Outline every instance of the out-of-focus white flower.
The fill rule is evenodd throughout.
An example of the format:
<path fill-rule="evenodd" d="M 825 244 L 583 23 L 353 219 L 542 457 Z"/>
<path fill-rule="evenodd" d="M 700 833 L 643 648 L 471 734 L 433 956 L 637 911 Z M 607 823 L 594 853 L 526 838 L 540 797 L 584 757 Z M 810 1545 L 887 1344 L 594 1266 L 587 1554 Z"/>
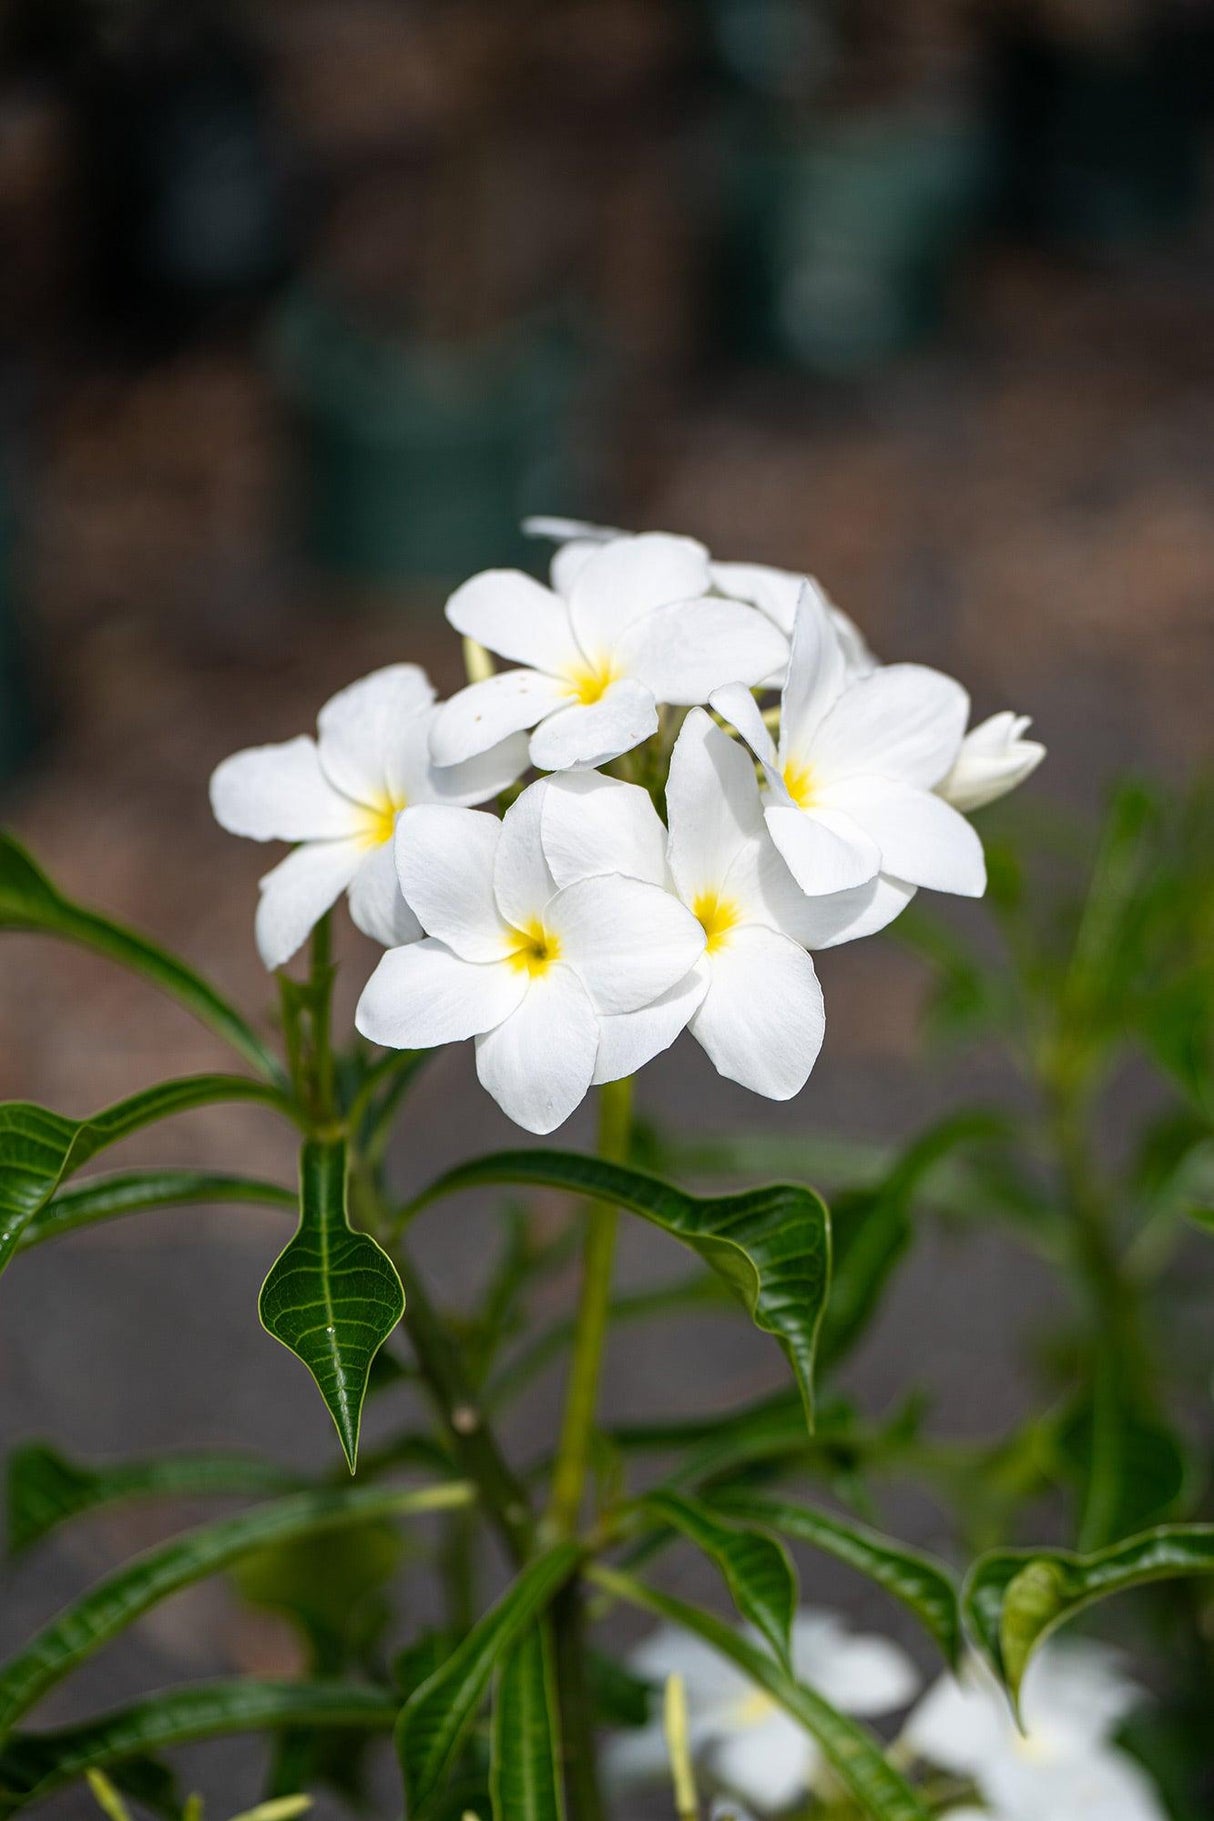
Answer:
<path fill-rule="evenodd" d="M 683 1676 L 689 1713 L 692 1747 L 700 1773 L 722 1792 L 732 1795 L 759 1814 L 780 1813 L 812 1792 L 823 1768 L 820 1751 L 811 1736 L 766 1693 L 692 1634 L 664 1627 L 647 1638 L 631 1662 L 636 1674 L 660 1686 L 671 1673 Z M 882 1637 L 850 1634 L 833 1615 L 804 1608 L 793 1621 L 792 1656 L 797 1676 L 842 1712 L 870 1717 L 897 1710 L 911 1701 L 919 1686 L 918 1674 L 903 1650 Z M 607 1751 L 607 1772 L 620 1784 L 656 1780 L 669 1773 L 661 1724 L 655 1724 L 615 1737 Z"/>
<path fill-rule="evenodd" d="M 943 1677 L 912 1714 L 903 1733 L 903 1743 L 934 1766 L 973 1782 L 991 1815 L 1006 1821 L 1165 1821 L 1165 1812 L 1152 1783 L 1140 1766 L 1110 1742 L 1115 1729 L 1141 1698 L 1141 1691 L 1123 1674 L 1117 1654 L 1092 1642 L 1067 1640 L 1046 1645 L 1029 1667 L 1022 1694 L 1023 1733 L 1016 1725 L 1006 1699 L 987 1668 L 974 1659 L 959 1678 Z"/>
<path fill-rule="evenodd" d="M 803 1087 L 823 1042 L 824 1016 L 821 991 L 807 947 L 828 946 L 857 924 L 875 888 L 872 884 L 834 898 L 808 898 L 798 889 L 766 830 L 754 769 L 748 753 L 698 708 L 689 713 L 672 752 L 667 789 L 669 837 L 646 791 L 592 772 L 570 773 L 551 780 L 543 801 L 542 840 L 554 878 L 563 885 L 610 870 L 660 886 L 677 896 L 703 928 L 706 949 L 690 975 L 645 1009 L 604 1019 L 595 1080 L 606 1081 L 631 1075 L 689 1028 L 722 1075 L 772 1099 L 788 1099 Z"/>
<path fill-rule="evenodd" d="M 513 783 L 527 767 L 526 741 L 519 735 L 493 746 L 466 764 L 440 770 L 429 761 L 429 737 L 435 715 L 434 690 L 420 667 L 403 663 L 374 672 L 335 695 L 319 712 L 317 740 L 307 736 L 238 752 L 217 766 L 209 785 L 215 819 L 229 832 L 257 840 L 294 842 L 295 850 L 263 878 L 254 932 L 262 961 L 271 970 L 286 963 L 344 890 L 349 890 L 351 915 L 359 928 L 387 946 L 413 941 L 422 933 L 398 889 L 392 843 L 398 815 L 406 805 L 420 803 L 479 804 Z"/>
<path fill-rule="evenodd" d="M 937 787 L 938 793 L 957 809 L 967 814 L 1011 792 L 1028 778 L 1047 754 L 1043 744 L 1023 737 L 1032 722 L 1029 717 L 1002 710 L 971 729 L 964 738 L 955 764 Z"/>
<path fill-rule="evenodd" d="M 659 702 L 685 706 L 705 702 L 712 691 L 727 682 L 757 683 L 784 663 L 788 645 L 778 630 L 751 606 L 712 595 L 707 551 L 690 539 L 648 534 L 605 541 L 558 575 L 562 591 L 545 587 L 518 571 L 486 571 L 462 585 L 447 602 L 447 619 L 464 635 L 521 666 L 471 684 L 442 706 L 431 733 L 431 754 L 439 766 L 463 762 L 511 733 L 531 727 L 531 762 L 545 771 L 600 764 L 630 750 L 657 730 Z"/>
<path fill-rule="evenodd" d="M 839 638 L 820 598 L 803 586 L 794 629 L 788 677 L 781 699 L 779 745 L 775 745 L 750 692 L 735 685 L 714 693 L 711 704 L 740 731 L 764 767 L 768 783 L 767 826 L 798 884 L 810 895 L 847 890 L 881 875 L 888 885 L 882 906 L 887 923 L 919 885 L 976 897 L 985 889 L 985 869 L 981 843 L 967 821 L 934 791 L 956 762 L 968 715 L 968 696 L 959 683 L 937 671 L 911 664 L 888 665 L 850 683 Z"/>
<path fill-rule="evenodd" d="M 704 947 L 704 933 L 694 917 L 668 893 L 634 878 L 603 875 L 558 889 L 540 846 L 540 817 L 547 780 L 526 789 L 502 820 L 484 812 L 433 806 L 406 809 L 397 825 L 396 852 L 401 887 L 427 938 L 387 952 L 358 1001 L 355 1025 L 370 1040 L 392 1048 L 425 1048 L 474 1037 L 479 1080 L 509 1116 L 526 1129 L 543 1135 L 562 1123 L 579 1104 L 593 1080 L 602 1018 L 635 1011 L 660 996 L 694 967 Z"/>

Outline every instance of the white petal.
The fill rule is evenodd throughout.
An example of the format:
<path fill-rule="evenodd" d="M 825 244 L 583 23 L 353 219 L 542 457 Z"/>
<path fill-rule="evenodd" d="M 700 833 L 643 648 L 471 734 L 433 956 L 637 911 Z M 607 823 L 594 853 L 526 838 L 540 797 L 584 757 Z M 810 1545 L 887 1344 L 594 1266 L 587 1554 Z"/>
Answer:
<path fill-rule="evenodd" d="M 610 540 L 581 567 L 572 586 L 570 613 L 575 636 L 587 658 L 593 661 L 613 653 L 623 632 L 633 621 L 653 608 L 706 593 L 711 583 L 706 550 L 692 539 L 655 533 Z"/>
<path fill-rule="evenodd" d="M 939 672 L 913 664 L 888 665 L 853 684 L 833 707 L 812 742 L 813 770 L 831 781 L 862 774 L 894 778 L 924 788 L 932 788 L 950 771 L 959 751 L 969 712 L 969 696 L 959 683 Z"/>
<path fill-rule="evenodd" d="M 763 813 L 752 759 L 747 749 L 724 732 L 702 709 L 694 709 L 686 718 L 671 755 L 666 793 L 670 828 L 670 867 L 683 901 L 691 906 L 702 893 L 721 893 L 726 876 L 744 848 L 764 833 Z"/>
<path fill-rule="evenodd" d="M 1073 1821 L 1089 1817 L 1094 1821 L 1167 1821 L 1168 1812 L 1159 1791 L 1142 1767 L 1122 1751 L 1107 1749 L 1050 1776 L 1047 1786 L 1030 1789 L 1028 1774 L 1022 1778 L 1023 1806 L 1016 1821 Z"/>
<path fill-rule="evenodd" d="M 735 727 L 765 769 L 774 770 L 777 758 L 775 745 L 755 698 L 748 688 L 739 685 L 730 685 L 712 692 L 709 701 L 712 708 Z"/>
<path fill-rule="evenodd" d="M 296 841 L 333 839 L 358 833 L 362 820 L 356 805 L 332 787 L 322 771 L 315 742 L 304 735 L 287 742 L 243 750 L 222 761 L 210 779 L 210 802 L 217 821 L 229 832 L 252 839 Z"/>
<path fill-rule="evenodd" d="M 546 858 L 558 887 L 603 873 L 617 873 L 659 885 L 667 883 L 666 830 L 647 791 L 637 786 L 590 771 L 564 773 L 551 778 L 543 801 L 541 835 Z"/>
<path fill-rule="evenodd" d="M 633 1075 L 676 1041 L 703 999 L 709 980 L 707 965 L 702 959 L 687 976 L 649 1005 L 636 1012 L 602 1017 L 600 1021 L 600 1041 L 594 1079 L 596 1085 Z"/>
<path fill-rule="evenodd" d="M 431 729 L 431 756 L 436 766 L 454 766 L 485 752 L 514 733 L 532 726 L 571 699 L 569 685 L 532 669 L 516 669 L 498 673 L 483 681 L 466 686 L 441 706 Z"/>
<path fill-rule="evenodd" d="M 794 1660 L 801 1675 L 842 1712 L 859 1716 L 878 1716 L 907 1706 L 920 1689 L 920 1678 L 909 1656 L 892 1641 L 871 1634 L 853 1635 L 840 1628 L 832 1649 L 801 1655 L 794 1633 Z"/>
<path fill-rule="evenodd" d="M 474 576 L 454 592 L 446 604 L 446 618 L 455 629 L 511 661 L 549 674 L 562 675 L 583 661 L 570 625 L 568 607 L 560 596 L 518 570 L 490 570 Z"/>
<path fill-rule="evenodd" d="M 396 865 L 403 895 L 425 930 L 469 962 L 492 962 L 503 955 L 508 933 L 493 894 L 493 871 L 502 824 L 490 813 L 444 806 L 424 805 L 405 810 L 398 819 L 395 840 Z"/>
<path fill-rule="evenodd" d="M 523 519 L 521 528 L 525 535 L 558 541 L 583 540 L 598 543 L 606 542 L 616 538 L 631 535 L 616 528 L 606 527 L 589 521 L 557 515 L 530 515 Z"/>
<path fill-rule="evenodd" d="M 981 842 L 968 821 L 932 792 L 879 778 L 853 778 L 830 788 L 829 806 L 842 811 L 876 843 L 881 853 L 881 871 L 909 883 L 967 896 L 981 896 L 985 888 L 985 865 Z"/>
<path fill-rule="evenodd" d="M 493 873 L 494 896 L 501 914 L 516 929 L 526 929 L 542 919 L 557 887 L 545 858 L 541 837 L 543 807 L 548 788 L 547 780 L 540 780 L 527 788 L 509 809 L 502 820 Z"/>
<path fill-rule="evenodd" d="M 465 961 L 436 939 L 430 938 L 388 951 L 379 962 L 361 996 L 355 1014 L 355 1026 L 368 1040 L 392 1049 L 427 1048 L 480 1035 L 509 1018 L 521 1002 L 527 988 L 526 975 L 504 962 L 480 964 Z"/>
<path fill-rule="evenodd" d="M 812 961 L 801 947 L 785 936 L 756 925 L 736 929 L 710 957 L 711 978 L 707 994 L 688 1027 L 721 1075 L 776 1101 L 791 1098 L 803 1087 L 822 1046 L 825 1024 L 822 996 Z"/>
<path fill-rule="evenodd" d="M 320 763 L 331 784 L 359 803 L 374 805 L 389 797 L 395 772 L 395 754 L 402 728 L 433 703 L 434 691 L 424 671 L 415 664 L 400 664 L 380 669 L 342 690 L 325 704 L 318 717 Z"/>
<path fill-rule="evenodd" d="M 669 604 L 635 619 L 615 646 L 619 668 L 647 684 L 657 701 L 680 705 L 704 704 L 715 690 L 733 684 L 755 685 L 785 664 L 788 649 L 781 633 L 753 607 L 711 596 Z"/>
<path fill-rule="evenodd" d="M 723 881 L 720 895 L 742 912 L 745 921 L 759 923 L 782 932 L 810 950 L 829 947 L 882 927 L 896 916 L 913 895 L 915 887 L 875 879 L 852 889 L 824 895 L 807 895 L 796 882 L 763 823 L 757 835 L 740 850 Z"/>
<path fill-rule="evenodd" d="M 649 1004 L 688 974 L 703 953 L 705 940 L 702 926 L 678 899 L 660 887 L 615 875 L 584 879 L 563 889 L 548 906 L 545 924 L 559 936 L 562 959 L 575 969 L 588 991 L 596 1010 L 605 1015 L 631 1012 Z"/>
<path fill-rule="evenodd" d="M 510 1119 L 528 1131 L 544 1136 L 564 1122 L 580 1103 L 591 1084 L 598 1044 L 598 1022 L 585 990 L 573 970 L 557 962 L 529 981 L 522 1003 L 506 1020 L 476 1042 L 477 1070 L 480 1081 Z M 527 979 L 516 971 L 515 979 Z"/>
<path fill-rule="evenodd" d="M 852 818 L 829 807 L 804 811 L 788 804 L 772 803 L 766 809 L 766 822 L 774 842 L 800 888 L 811 895 L 847 891 L 875 879 L 881 864 L 881 851 L 874 840 Z"/>
<path fill-rule="evenodd" d="M 866 886 L 824 897 L 806 897 L 803 901 L 807 912 L 788 929 L 811 949 L 830 948 L 877 933 L 893 922 L 912 900 L 918 888 L 907 882 L 881 874 Z"/>
<path fill-rule="evenodd" d="M 405 793 L 406 802 L 432 802 L 463 806 L 471 806 L 489 801 L 515 783 L 529 768 L 529 741 L 524 731 L 509 736 L 484 752 L 459 764 L 444 766 L 428 765 L 424 783 L 419 786 L 415 794 Z"/>
<path fill-rule="evenodd" d="M 397 875 L 393 842 L 385 842 L 366 854 L 353 877 L 349 890 L 349 906 L 352 920 L 362 932 L 389 948 L 416 941 L 423 935 L 421 924 L 402 896 Z"/>
<path fill-rule="evenodd" d="M 553 553 L 549 568 L 549 578 L 552 589 L 566 600 L 570 597 L 577 578 L 588 560 L 602 547 L 603 539 L 583 539 L 579 538 L 565 543 Z"/>
<path fill-rule="evenodd" d="M 548 771 L 603 764 L 635 747 L 657 730 L 658 718 L 653 694 L 637 680 L 625 677 L 610 684 L 596 703 L 560 706 L 535 730 L 530 743 L 530 757 L 537 768 Z"/>
<path fill-rule="evenodd" d="M 645 1726 L 615 1733 L 606 1741 L 602 1756 L 603 1778 L 609 1792 L 668 1781 L 670 1772 L 669 1754 L 662 1722 L 656 1721 Z"/>
<path fill-rule="evenodd" d="M 706 1757 L 713 1779 L 760 1814 L 782 1814 L 808 1795 L 821 1761 L 815 1742 L 792 1718 L 779 1712 L 761 1726 L 744 1727 L 714 1743 Z"/>
<path fill-rule="evenodd" d="M 294 955 L 321 917 L 330 909 L 352 878 L 367 849 L 359 840 L 344 840 L 309 842 L 297 848 L 260 880 L 260 897 L 255 920 L 256 945 L 264 965 L 271 970 L 282 966 Z"/>
<path fill-rule="evenodd" d="M 1016 788 L 1028 778 L 1046 756 L 1046 748 L 1038 742 L 1022 738 L 1030 723 L 1028 718 L 1003 711 L 967 732 L 954 766 L 937 787 L 939 794 L 956 809 L 969 813 L 994 801 Z"/>
<path fill-rule="evenodd" d="M 826 599 L 819 588 L 807 580 L 803 580 L 792 636 L 787 677 L 781 701 L 779 756 L 781 767 L 792 757 L 806 753 L 815 742 L 820 726 L 845 691 L 846 669 L 842 646 Z"/>
<path fill-rule="evenodd" d="M 787 637 L 791 636 L 804 578 L 786 571 L 759 564 L 739 562 L 712 562 L 711 569 L 713 583 L 723 595 L 751 603 L 768 617 Z"/>
<path fill-rule="evenodd" d="M 1014 1745 L 1011 1715 L 998 1689 L 974 1665 L 960 1680 L 950 1675 L 941 1676 L 910 1716 L 901 1736 L 909 1750 L 936 1767 L 965 1777 L 980 1772 Z"/>

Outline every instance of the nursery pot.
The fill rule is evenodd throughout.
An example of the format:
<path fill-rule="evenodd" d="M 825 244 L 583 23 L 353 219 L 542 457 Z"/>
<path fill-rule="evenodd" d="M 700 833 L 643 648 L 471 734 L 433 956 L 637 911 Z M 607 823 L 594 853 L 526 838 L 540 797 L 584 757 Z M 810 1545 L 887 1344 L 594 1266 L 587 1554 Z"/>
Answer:
<path fill-rule="evenodd" d="M 983 194 L 987 164 L 986 138 L 970 115 L 908 107 L 813 120 L 774 139 L 751 129 L 738 150 L 727 272 L 727 309 L 740 350 L 752 357 L 775 358 L 828 374 L 855 374 L 875 366 L 926 337 L 940 320 L 948 285 Z"/>
<path fill-rule="evenodd" d="M 351 314 L 312 289 L 293 295 L 282 312 L 275 341 L 275 363 L 295 422 L 296 518 L 309 556 L 323 568 L 363 582 L 388 585 L 535 559 L 535 550 L 519 534 L 521 516 L 539 510 L 577 511 L 584 503 L 574 431 L 580 363 L 570 338 L 551 326 L 527 321 L 471 346 L 441 346 L 390 337 L 358 323 Z"/>

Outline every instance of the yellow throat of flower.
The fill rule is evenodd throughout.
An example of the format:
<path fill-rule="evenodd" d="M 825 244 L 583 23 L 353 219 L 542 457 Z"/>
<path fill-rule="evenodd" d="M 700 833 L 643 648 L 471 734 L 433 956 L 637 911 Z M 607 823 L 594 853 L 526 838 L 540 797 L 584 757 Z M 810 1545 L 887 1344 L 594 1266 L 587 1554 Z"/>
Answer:
<path fill-rule="evenodd" d="M 618 678 L 610 658 L 600 658 L 573 669 L 568 674 L 568 680 L 572 693 L 581 705 L 591 705 L 600 700 L 608 688 Z"/>
<path fill-rule="evenodd" d="M 812 768 L 804 761 L 790 760 L 783 769 L 783 780 L 791 798 L 798 807 L 805 809 L 812 807 L 816 799 L 816 786 Z"/>
<path fill-rule="evenodd" d="M 507 956 L 510 965 L 517 970 L 526 973 L 533 978 L 542 975 L 560 957 L 561 949 L 558 937 L 537 921 L 511 932 L 512 945 Z"/>
<path fill-rule="evenodd" d="M 397 801 L 385 794 L 382 798 L 363 807 L 362 841 L 367 848 L 379 847 L 393 839 L 398 814 L 406 807 L 404 799 Z"/>
<path fill-rule="evenodd" d="M 705 933 L 707 953 L 712 954 L 727 945 L 731 933 L 740 920 L 741 913 L 737 905 L 723 898 L 715 891 L 705 891 L 698 895 L 691 906 L 693 914 L 700 923 Z"/>

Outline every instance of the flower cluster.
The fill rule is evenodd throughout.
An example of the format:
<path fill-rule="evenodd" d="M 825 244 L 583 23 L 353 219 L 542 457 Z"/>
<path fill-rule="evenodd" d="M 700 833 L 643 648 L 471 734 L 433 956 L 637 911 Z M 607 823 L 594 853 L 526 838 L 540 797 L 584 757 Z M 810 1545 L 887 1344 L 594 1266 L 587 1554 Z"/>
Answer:
<path fill-rule="evenodd" d="M 343 690 L 321 709 L 317 735 L 234 754 L 212 776 L 213 812 L 231 833 L 296 844 L 262 882 L 255 934 L 266 967 L 282 967 L 345 890 L 354 922 L 388 949 L 362 995 L 356 1024 L 374 1042 L 410 1050 L 474 1038 L 479 1078 L 512 1119 L 537 1134 L 554 1130 L 594 1084 L 632 1074 L 688 1029 L 723 1075 L 776 1100 L 803 1087 L 823 1041 L 825 1012 L 811 953 L 882 929 L 921 886 L 975 897 L 986 883 L 981 845 L 964 813 L 1014 788 L 1044 756 L 1018 716 L 1002 714 L 967 732 L 969 699 L 959 683 L 922 665 L 877 663 L 858 631 L 811 580 L 753 564 L 718 563 L 692 539 L 537 520 L 531 528 L 560 538 L 547 588 L 516 570 L 477 574 L 447 601 L 447 618 L 478 650 L 506 658 L 441 705 L 418 666 L 392 665 Z"/>

